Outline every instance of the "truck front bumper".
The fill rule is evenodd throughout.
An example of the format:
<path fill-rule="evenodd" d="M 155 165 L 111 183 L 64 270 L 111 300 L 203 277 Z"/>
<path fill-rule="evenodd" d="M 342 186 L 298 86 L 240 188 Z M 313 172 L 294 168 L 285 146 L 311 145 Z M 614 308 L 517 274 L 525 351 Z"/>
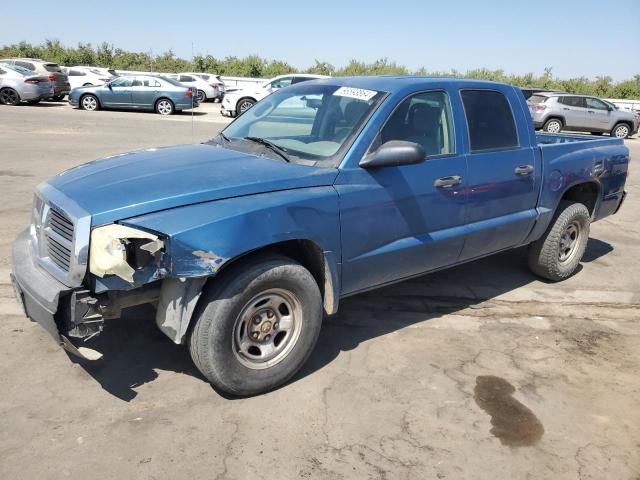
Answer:
<path fill-rule="evenodd" d="M 60 330 L 60 324 L 65 324 L 70 313 L 76 309 L 70 303 L 78 298 L 72 294 L 74 290 L 60 282 L 36 265 L 31 244 L 29 229 L 27 228 L 20 233 L 13 244 L 12 253 L 12 271 L 10 275 L 17 300 L 21 305 L 26 316 L 43 327 L 62 348 L 84 359 L 95 360 L 101 357 L 99 353 L 84 347 L 76 347 Z"/>

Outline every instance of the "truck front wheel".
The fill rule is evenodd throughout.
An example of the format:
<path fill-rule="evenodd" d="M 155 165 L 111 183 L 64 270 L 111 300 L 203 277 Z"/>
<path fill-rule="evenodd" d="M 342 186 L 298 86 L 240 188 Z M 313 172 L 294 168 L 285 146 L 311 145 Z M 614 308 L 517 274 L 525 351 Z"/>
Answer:
<path fill-rule="evenodd" d="M 298 263 L 286 257 L 273 255 L 263 259 L 256 258 L 229 268 L 207 288 L 200 300 L 194 319 L 196 323 L 189 337 L 189 346 L 192 358 L 201 373 L 218 389 L 234 395 L 253 395 L 269 391 L 283 384 L 295 374 L 308 358 L 317 340 L 321 326 L 323 314 L 321 293 L 315 280 L 308 270 Z"/>
<path fill-rule="evenodd" d="M 542 237 L 529 245 L 529 266 L 534 273 L 544 278 L 554 281 L 560 281 L 572 275 L 580 262 L 585 250 L 588 241 L 590 225 L 590 213 L 584 204 L 567 201 L 562 201 L 549 227 Z"/>

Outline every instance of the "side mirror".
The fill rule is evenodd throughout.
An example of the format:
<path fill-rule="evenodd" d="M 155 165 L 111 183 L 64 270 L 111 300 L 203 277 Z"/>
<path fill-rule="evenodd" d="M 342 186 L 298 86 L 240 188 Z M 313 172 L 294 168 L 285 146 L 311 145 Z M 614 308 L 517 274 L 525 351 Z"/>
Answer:
<path fill-rule="evenodd" d="M 112 88 L 111 82 L 108 82 L 106 85 L 111 91 L 113 87 Z"/>
<path fill-rule="evenodd" d="M 422 163 L 426 158 L 426 154 L 423 148 L 419 144 L 411 142 L 398 140 L 393 140 L 382 144 L 378 149 L 364 157 L 359 164 L 362 168 L 377 168 L 417 164 Z"/>

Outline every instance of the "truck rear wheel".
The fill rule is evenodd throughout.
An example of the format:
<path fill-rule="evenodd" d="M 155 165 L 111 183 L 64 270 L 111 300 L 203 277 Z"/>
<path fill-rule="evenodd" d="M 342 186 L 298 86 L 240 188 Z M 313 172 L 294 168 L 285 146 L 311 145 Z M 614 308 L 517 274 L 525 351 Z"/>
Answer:
<path fill-rule="evenodd" d="M 590 215 L 586 205 L 569 201 L 562 201 L 549 227 L 542 237 L 529 245 L 529 266 L 534 273 L 544 278 L 554 281 L 559 281 L 567 278 L 572 275 L 580 262 L 586 248 L 589 235 L 590 223 Z"/>
<path fill-rule="evenodd" d="M 218 389 L 234 395 L 252 395 L 269 391 L 283 384 L 295 374 L 308 358 L 318 338 L 323 314 L 321 294 L 317 284 L 310 272 L 300 264 L 286 257 L 273 255 L 266 258 L 254 259 L 231 267 L 206 290 L 201 298 L 194 318 L 196 322 L 189 338 L 189 347 L 193 361 L 203 375 Z"/>

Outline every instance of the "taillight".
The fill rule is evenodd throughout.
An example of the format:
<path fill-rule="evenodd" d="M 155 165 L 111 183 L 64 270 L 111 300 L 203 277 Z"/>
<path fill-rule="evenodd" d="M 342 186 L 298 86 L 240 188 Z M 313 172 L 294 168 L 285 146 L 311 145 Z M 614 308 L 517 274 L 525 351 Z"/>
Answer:
<path fill-rule="evenodd" d="M 191 91 L 186 91 L 185 94 L 186 97 L 193 97 L 193 92 Z"/>
<path fill-rule="evenodd" d="M 209 84 L 211 87 L 217 88 L 217 84 L 214 84 L 213 83 Z"/>
<path fill-rule="evenodd" d="M 33 84 L 38 84 L 39 82 L 39 80 L 34 78 L 35 79 L 28 79 L 24 80 L 24 83 Z"/>
<path fill-rule="evenodd" d="M 56 77 L 54 73 L 50 74 L 48 78 L 50 82 L 51 81 L 54 82 L 56 81 Z"/>
<path fill-rule="evenodd" d="M 538 112 L 542 111 L 546 109 L 546 105 L 539 103 L 537 104 L 530 104 L 530 108 L 535 111 L 539 111 Z"/>

